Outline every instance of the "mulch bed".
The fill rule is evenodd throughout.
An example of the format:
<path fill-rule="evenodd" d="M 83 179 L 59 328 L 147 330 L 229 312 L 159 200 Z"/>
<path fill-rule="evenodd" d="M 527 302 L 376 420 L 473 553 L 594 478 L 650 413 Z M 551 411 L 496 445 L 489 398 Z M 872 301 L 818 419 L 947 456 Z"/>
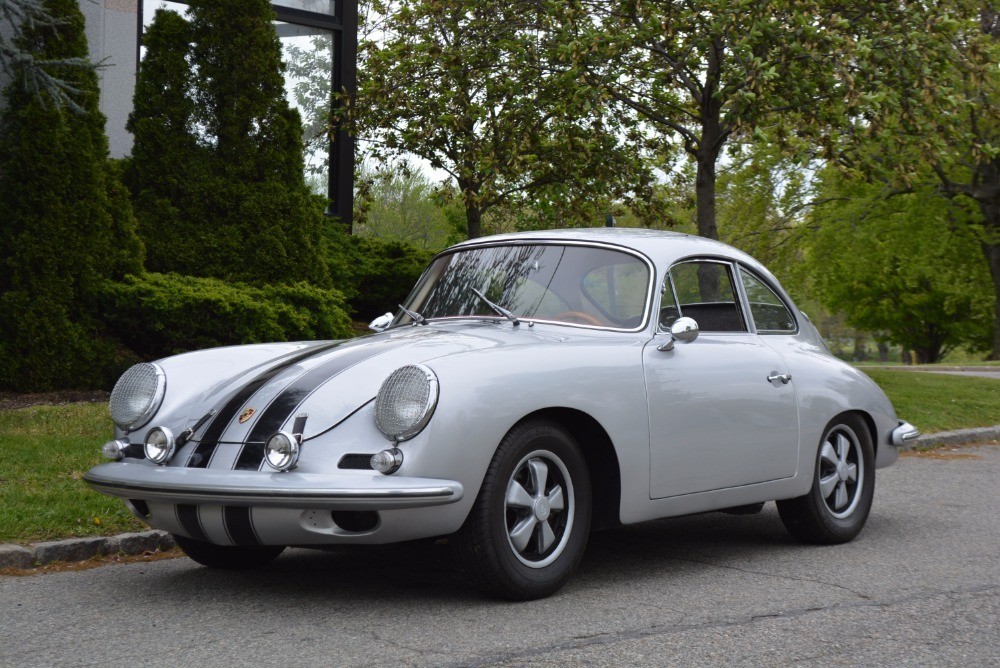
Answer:
<path fill-rule="evenodd" d="M 106 391 L 94 390 L 68 390 L 51 392 L 22 394 L 7 392 L 0 392 L 0 410 L 7 410 L 24 408 L 36 405 L 58 405 L 83 402 L 107 402 L 111 393 Z"/>

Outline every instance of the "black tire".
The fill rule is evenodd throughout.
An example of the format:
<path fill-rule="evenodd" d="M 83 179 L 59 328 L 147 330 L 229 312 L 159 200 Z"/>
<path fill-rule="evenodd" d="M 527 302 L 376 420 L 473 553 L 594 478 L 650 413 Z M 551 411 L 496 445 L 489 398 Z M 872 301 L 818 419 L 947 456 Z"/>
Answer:
<path fill-rule="evenodd" d="M 284 550 L 284 546 L 222 546 L 177 535 L 173 535 L 174 540 L 184 553 L 190 558 L 200 564 L 212 568 L 230 570 L 244 570 L 258 568 L 271 562 Z"/>
<path fill-rule="evenodd" d="M 813 482 L 809 493 L 801 497 L 777 501 L 779 515 L 788 532 L 799 541 L 818 544 L 836 544 L 848 542 L 855 538 L 864 527 L 872 505 L 875 482 L 874 455 L 871 434 L 863 419 L 855 413 L 845 413 L 832 420 L 827 427 L 817 449 Z"/>
<path fill-rule="evenodd" d="M 592 505 L 589 472 L 585 461 L 573 437 L 559 425 L 545 420 L 531 420 L 516 425 L 503 439 L 494 456 L 472 510 L 454 540 L 458 558 L 464 572 L 473 585 L 491 595 L 510 600 L 531 600 L 551 595 L 566 583 L 580 560 L 588 539 Z M 543 477 L 543 489 L 535 488 Z"/>

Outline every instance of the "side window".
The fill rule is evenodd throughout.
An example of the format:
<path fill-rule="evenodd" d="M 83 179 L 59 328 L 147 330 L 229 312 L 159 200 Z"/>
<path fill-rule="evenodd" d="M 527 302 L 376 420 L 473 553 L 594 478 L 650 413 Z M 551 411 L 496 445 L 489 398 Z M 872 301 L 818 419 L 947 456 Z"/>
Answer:
<path fill-rule="evenodd" d="M 749 304 L 750 311 L 757 329 L 758 333 L 794 333 L 797 329 L 795 320 L 787 307 L 771 288 L 758 278 L 745 269 L 741 268 L 742 280 Z"/>
<path fill-rule="evenodd" d="M 649 272 L 647 267 L 637 260 L 626 262 L 620 262 L 594 268 L 583 276 L 581 287 L 582 294 L 598 309 L 603 316 L 618 326 L 635 327 L 641 322 L 644 314 L 649 280 Z"/>
<path fill-rule="evenodd" d="M 659 328 L 663 331 L 668 331 L 673 323 L 680 317 L 669 273 L 665 278 L 661 290 L 659 321 Z"/>
<path fill-rule="evenodd" d="M 701 331 L 728 332 L 743 332 L 747 331 L 738 303 L 729 267 L 727 263 L 706 260 L 686 262 L 676 265 L 670 270 L 670 278 L 679 303 L 680 316 L 690 317 L 697 321 Z"/>

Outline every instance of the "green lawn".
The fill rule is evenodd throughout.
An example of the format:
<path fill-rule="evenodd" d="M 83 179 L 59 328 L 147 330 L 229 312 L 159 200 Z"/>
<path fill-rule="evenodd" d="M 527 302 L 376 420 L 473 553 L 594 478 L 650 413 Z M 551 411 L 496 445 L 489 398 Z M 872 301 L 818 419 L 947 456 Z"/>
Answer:
<path fill-rule="evenodd" d="M 102 461 L 100 446 L 109 438 L 111 427 L 106 404 L 79 403 L 57 406 L 41 406 L 12 410 L 0 410 L 0 542 L 23 543 L 77 536 L 107 535 L 144 529 L 144 525 L 128 513 L 120 501 L 89 490 L 81 480 L 82 474 L 93 465 Z M 909 421 L 925 433 L 968 427 L 1000 425 L 1000 381 L 996 380 L 903 371 L 871 369 L 866 372 L 890 395 L 900 417 Z"/>
<path fill-rule="evenodd" d="M 0 542 L 34 542 L 75 536 L 106 535 L 139 530 L 145 526 L 131 515 L 119 500 L 90 491 L 81 480 L 82 474 L 92 466 L 102 461 L 100 446 L 110 438 L 111 424 L 106 404 L 79 403 L 57 406 L 42 406 L 0 411 Z"/>
<path fill-rule="evenodd" d="M 866 373 L 879 384 L 891 399 L 899 417 L 906 420 L 925 433 L 972 427 L 1000 425 L 1000 380 L 983 378 L 905 371 L 865 369 Z"/>

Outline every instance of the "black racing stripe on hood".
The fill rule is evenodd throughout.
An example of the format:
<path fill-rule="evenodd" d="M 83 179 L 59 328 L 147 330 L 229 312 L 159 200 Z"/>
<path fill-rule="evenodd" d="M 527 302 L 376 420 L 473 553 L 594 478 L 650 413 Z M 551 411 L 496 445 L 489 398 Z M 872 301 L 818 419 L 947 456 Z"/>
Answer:
<path fill-rule="evenodd" d="M 310 394 L 326 381 L 361 362 L 400 346 L 402 342 L 390 339 L 366 344 L 345 351 L 334 358 L 317 366 L 296 380 L 265 409 L 248 435 L 234 465 L 234 470 L 259 470 L 264 461 L 264 445 L 267 438 L 277 432 L 280 428 Z"/>
<path fill-rule="evenodd" d="M 307 351 L 291 357 L 262 373 L 241 388 L 212 419 L 184 466 L 196 468 L 207 468 L 218 444 L 218 440 L 242 406 L 265 384 L 277 375 L 291 366 L 311 357 L 318 355 L 342 344 L 342 341 L 311 348 Z"/>

